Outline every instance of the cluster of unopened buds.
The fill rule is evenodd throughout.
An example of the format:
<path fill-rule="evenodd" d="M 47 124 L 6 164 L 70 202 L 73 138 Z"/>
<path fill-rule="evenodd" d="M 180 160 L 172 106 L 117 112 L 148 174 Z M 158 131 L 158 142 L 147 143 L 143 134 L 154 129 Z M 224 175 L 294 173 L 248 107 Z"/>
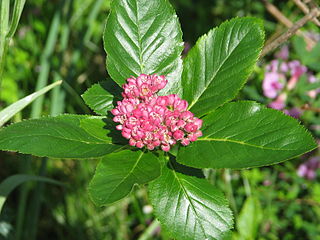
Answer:
<path fill-rule="evenodd" d="M 190 144 L 190 142 L 196 141 L 198 137 L 202 136 L 200 129 L 202 125 L 202 120 L 195 117 L 191 112 L 187 110 L 188 106 L 187 101 L 181 99 L 175 94 L 164 96 L 158 96 L 157 92 L 166 86 L 167 81 L 164 76 L 140 74 L 136 79 L 134 77 L 127 79 L 127 83 L 122 86 L 124 90 L 122 94 L 123 100 L 117 102 L 117 107 L 110 112 L 114 115 L 113 121 L 120 124 L 115 127 L 122 132 L 122 136 L 129 140 L 129 145 L 141 148 L 146 147 L 150 150 L 160 147 L 164 151 L 169 151 L 171 146 L 179 142 L 185 146 Z"/>

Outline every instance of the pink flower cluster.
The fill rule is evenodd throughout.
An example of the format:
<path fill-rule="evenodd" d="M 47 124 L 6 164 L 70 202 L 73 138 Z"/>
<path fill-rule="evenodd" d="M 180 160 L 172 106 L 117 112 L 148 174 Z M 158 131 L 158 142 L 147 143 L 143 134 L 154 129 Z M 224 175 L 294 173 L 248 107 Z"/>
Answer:
<path fill-rule="evenodd" d="M 202 136 L 200 129 L 202 125 L 202 120 L 195 117 L 191 112 L 187 110 L 188 106 L 187 101 L 180 99 L 175 93 L 167 96 L 158 96 L 157 92 L 165 87 L 167 83 L 166 77 L 162 76 L 141 74 L 140 76 L 127 79 L 127 83 L 122 86 L 124 90 L 122 94 L 123 100 L 117 102 L 117 107 L 110 112 L 114 115 L 113 121 L 119 123 L 116 128 L 122 132 L 122 136 L 129 139 L 129 145 L 141 148 L 145 146 L 150 150 L 160 147 L 164 151 L 169 151 L 171 147 L 179 141 L 185 146 L 191 142 L 196 141 L 198 137 Z"/>

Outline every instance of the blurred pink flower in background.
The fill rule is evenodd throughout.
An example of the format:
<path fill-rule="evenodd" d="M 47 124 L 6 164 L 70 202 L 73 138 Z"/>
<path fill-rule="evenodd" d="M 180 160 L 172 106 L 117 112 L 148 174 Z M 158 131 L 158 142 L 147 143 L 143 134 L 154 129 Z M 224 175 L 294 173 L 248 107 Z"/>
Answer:
<path fill-rule="evenodd" d="M 296 60 L 292 60 L 294 61 L 290 61 L 288 64 L 292 77 L 294 77 L 298 78 L 302 76 L 303 74 L 307 72 L 307 67 L 301 64 L 300 61 Z"/>
<path fill-rule="evenodd" d="M 287 97 L 286 93 L 282 93 L 282 94 L 278 96 L 276 100 L 268 104 L 268 106 L 274 109 L 281 110 L 283 110 L 284 109 L 286 105 L 285 102 Z"/>
<path fill-rule="evenodd" d="M 272 71 L 273 72 L 267 72 L 263 81 L 263 92 L 266 97 L 270 98 L 274 99 L 273 98 L 277 97 L 278 94 L 284 87 L 285 76 L 276 72 Z"/>
<path fill-rule="evenodd" d="M 288 60 L 289 54 L 289 49 L 287 45 L 286 45 L 282 47 L 275 55 L 276 58 L 284 60 Z"/>
<path fill-rule="evenodd" d="M 298 168 L 297 172 L 298 176 L 311 180 L 315 179 L 316 177 L 316 172 L 320 167 L 320 162 L 319 157 L 312 157 L 307 161 L 301 164 Z"/>
<path fill-rule="evenodd" d="M 276 60 L 272 60 L 266 67 L 266 71 L 271 72 L 277 72 L 278 70 L 279 64 L 279 60 L 275 59 Z"/>
<path fill-rule="evenodd" d="M 287 109 L 283 110 L 284 113 L 290 116 L 298 119 L 301 115 L 302 114 L 302 110 L 298 108 L 294 107 L 290 109 Z"/>
<path fill-rule="evenodd" d="M 308 96 L 311 98 L 315 99 L 320 92 L 320 88 L 316 89 L 315 89 L 308 91 Z M 311 83 L 315 83 L 319 80 L 312 74 L 308 74 L 308 81 Z"/>
<path fill-rule="evenodd" d="M 279 110 L 283 110 L 284 113 L 295 118 L 299 118 L 302 113 L 301 109 L 294 107 L 290 109 L 285 109 L 288 95 L 290 91 L 291 91 L 296 87 L 298 82 L 303 75 L 307 74 L 309 84 L 319 81 L 311 72 L 308 72 L 308 68 L 299 61 L 298 60 L 288 61 L 289 57 L 289 50 L 288 46 L 284 46 L 275 55 L 276 59 L 272 60 L 267 66 L 266 64 L 266 70 L 262 85 L 263 93 L 268 99 L 275 99 L 267 105 L 270 107 Z M 306 92 L 309 97 L 315 99 L 320 92 L 320 88 L 318 89 L 313 89 Z"/>

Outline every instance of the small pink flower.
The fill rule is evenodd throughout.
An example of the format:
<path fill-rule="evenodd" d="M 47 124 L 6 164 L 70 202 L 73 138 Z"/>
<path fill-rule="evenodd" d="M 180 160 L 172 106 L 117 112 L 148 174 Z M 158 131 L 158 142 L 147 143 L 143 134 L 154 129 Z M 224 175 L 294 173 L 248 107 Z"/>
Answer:
<path fill-rule="evenodd" d="M 262 88 L 263 86 L 263 92 L 266 97 L 271 98 L 275 98 L 283 88 L 284 87 L 283 80 L 285 79 L 284 75 L 280 74 L 276 72 L 267 72 L 265 75 L 265 79 L 264 77 Z"/>
<path fill-rule="evenodd" d="M 295 60 L 288 63 L 288 64 L 291 71 L 292 76 L 296 78 L 300 78 L 300 76 L 304 74 L 305 72 L 306 74 L 307 68 L 303 65 L 297 60 Z"/>
<path fill-rule="evenodd" d="M 189 145 L 191 141 L 196 141 L 198 137 L 202 136 L 200 129 L 202 125 L 202 120 L 195 117 L 191 112 L 187 110 L 188 106 L 188 102 L 178 97 L 175 93 L 167 96 L 157 96 L 157 92 L 165 87 L 167 82 L 164 76 L 150 75 L 142 74 L 136 78 L 131 78 L 127 79 L 127 83 L 123 85 L 124 90 L 122 94 L 124 98 L 122 101 L 118 101 L 116 108 L 110 111 L 114 115 L 113 122 L 121 123 L 115 127 L 121 132 L 123 137 L 129 139 L 129 144 L 138 148 L 146 147 L 150 150 L 160 147 L 164 151 L 169 151 L 173 145 L 179 141 L 184 146 Z"/>

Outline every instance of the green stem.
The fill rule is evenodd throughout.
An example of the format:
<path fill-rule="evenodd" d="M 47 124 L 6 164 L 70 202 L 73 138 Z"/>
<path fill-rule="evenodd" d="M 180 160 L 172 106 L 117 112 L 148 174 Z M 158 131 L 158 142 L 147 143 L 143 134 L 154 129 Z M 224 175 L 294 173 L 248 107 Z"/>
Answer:
<path fill-rule="evenodd" d="M 229 169 L 225 169 L 224 174 L 224 178 L 226 186 L 227 194 L 228 198 L 230 202 L 231 207 L 234 212 L 235 217 L 238 216 L 238 212 L 235 199 L 234 196 L 233 189 L 231 181 L 231 174 Z"/>
<path fill-rule="evenodd" d="M 28 195 L 29 191 L 29 185 L 25 183 L 20 189 L 19 201 L 17 217 L 15 231 L 15 240 L 17 240 L 24 239 L 23 234 L 23 228 L 25 217 L 26 208 Z M 24 173 L 28 173 L 30 171 L 31 165 L 31 157 L 29 156 L 22 156 L 21 162 L 20 166 L 21 168 L 20 172 Z"/>
<path fill-rule="evenodd" d="M 49 59 L 53 53 L 57 39 L 59 31 L 61 10 L 59 9 L 54 15 L 47 40 L 44 51 L 41 57 L 41 61 L 40 66 L 41 70 L 37 80 L 36 89 L 37 92 L 39 90 L 46 86 L 48 81 L 50 68 L 50 63 Z M 43 105 L 44 97 L 40 96 L 34 103 L 32 107 L 31 114 L 31 118 L 37 118 L 42 115 L 41 114 Z"/>
<path fill-rule="evenodd" d="M 8 40 L 7 36 L 9 24 L 9 17 L 10 5 L 10 1 L 8 0 L 1 0 L 0 11 L 0 89 L 1 91 L 2 78 L 3 70 L 5 62 L 5 58 L 7 51 L 9 41 Z"/>
<path fill-rule="evenodd" d="M 138 239 L 139 240 L 143 240 L 154 239 L 154 235 L 153 237 L 155 231 L 159 226 L 160 228 L 160 223 L 159 221 L 155 219 L 148 227 L 144 232 Z"/>
<path fill-rule="evenodd" d="M 9 26 L 10 1 L 8 0 L 3 0 L 1 1 L 0 22 L 0 89 L 1 91 L 2 78 L 8 46 L 16 30 L 23 10 L 26 0 L 17 0 L 14 2 L 14 6 L 10 27 Z"/>
<path fill-rule="evenodd" d="M 250 184 L 247 177 L 245 175 L 243 170 L 242 172 L 241 176 L 242 174 L 243 183 L 245 188 L 246 196 L 249 197 L 251 196 L 251 189 Z"/>
<path fill-rule="evenodd" d="M 30 227 L 26 228 L 29 230 L 28 239 L 32 240 L 36 239 L 38 224 L 39 215 L 41 207 L 41 201 L 44 188 L 44 184 L 42 183 L 38 183 L 36 187 L 35 192 L 33 196 L 33 200 L 31 206 L 30 205 L 31 214 L 29 215 L 28 222 L 28 226 Z M 43 157 L 41 164 L 40 170 L 39 172 L 39 176 L 46 176 L 47 159 Z"/>
<path fill-rule="evenodd" d="M 141 210 L 141 205 L 140 207 L 139 201 L 135 190 L 134 193 L 132 197 L 132 202 L 134 210 L 134 211 L 136 214 L 141 224 L 145 225 L 145 220 L 143 214 Z"/>

